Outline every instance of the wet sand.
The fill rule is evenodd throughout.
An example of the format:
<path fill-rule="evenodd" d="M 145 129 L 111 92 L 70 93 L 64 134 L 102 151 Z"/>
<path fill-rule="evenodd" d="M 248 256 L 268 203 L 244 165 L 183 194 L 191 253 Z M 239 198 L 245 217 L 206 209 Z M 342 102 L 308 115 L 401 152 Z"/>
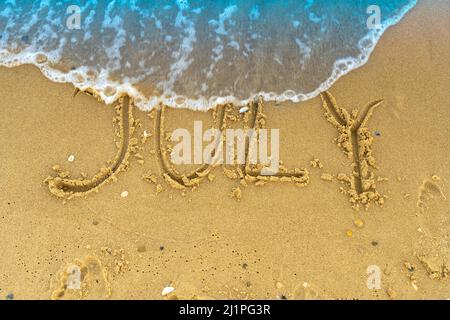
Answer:
<path fill-rule="evenodd" d="M 133 109 L 130 117 L 125 116 L 123 100 L 116 111 L 115 105 L 104 105 L 88 94 L 78 93 L 74 98 L 72 85 L 51 83 L 36 68 L 29 66 L 0 70 L 0 140 L 2 161 L 0 167 L 0 236 L 2 257 L 0 267 L 0 297 L 19 299 L 81 298 L 92 299 L 203 299 L 278 299 L 450 299 L 449 132 L 450 11 L 445 1 L 423 1 L 396 26 L 386 32 L 367 65 L 343 77 L 325 96 L 304 103 L 275 105 L 263 102 L 266 128 L 280 128 L 280 158 L 289 172 L 307 174 L 308 180 L 270 181 L 241 177 L 237 168 L 219 167 L 199 171 L 197 166 L 176 166 L 179 176 L 170 176 L 179 186 L 169 183 L 168 168 L 162 164 L 159 140 L 164 148 L 170 144 L 158 131 L 158 111 L 150 114 Z M 364 111 L 365 105 L 383 99 L 363 127 L 370 146 L 358 143 L 358 137 L 350 125 L 347 137 L 330 121 L 333 117 L 343 129 L 345 120 L 333 106 Z M 181 127 L 192 131 L 194 120 L 201 120 L 214 126 L 219 126 L 220 113 L 166 109 L 164 113 L 165 132 Z M 83 276 L 80 290 L 67 289 L 68 270 L 77 265 Z M 381 272 L 381 289 L 371 290 L 367 285 L 369 266 L 377 266 Z M 160 293 L 168 285 L 176 289 L 164 298 Z M 363 190 L 373 192 L 367 199 L 359 197 Z M 242 118 L 229 124 L 238 127 L 245 123 Z M 360 176 L 353 187 L 345 180 Z M 366 152 L 355 158 L 357 148 Z M 197 171 L 197 176 L 188 176 L 191 171 Z"/>

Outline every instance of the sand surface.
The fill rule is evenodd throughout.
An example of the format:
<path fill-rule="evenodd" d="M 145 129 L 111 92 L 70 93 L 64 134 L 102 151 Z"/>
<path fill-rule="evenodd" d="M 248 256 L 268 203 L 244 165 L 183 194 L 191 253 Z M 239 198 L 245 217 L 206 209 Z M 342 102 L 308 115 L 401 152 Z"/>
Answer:
<path fill-rule="evenodd" d="M 160 157 L 159 140 L 165 149 L 168 143 L 157 131 L 159 112 L 149 114 L 133 109 L 130 101 L 121 101 L 122 109 L 106 106 L 84 92 L 74 95 L 73 86 L 49 82 L 35 67 L 0 68 L 0 156 L 0 297 L 19 299 L 81 298 L 144 299 L 162 299 L 162 288 L 170 286 L 176 290 L 163 298 L 264 299 L 450 299 L 449 129 L 450 125 L 450 10 L 446 1 L 423 1 L 396 26 L 386 32 L 367 65 L 342 78 L 324 98 L 331 109 L 334 96 L 337 105 L 349 111 L 363 108 L 372 102 L 384 99 L 363 127 L 369 137 L 367 154 L 358 161 L 359 165 L 375 164 L 358 183 L 370 183 L 369 207 L 351 195 L 352 187 L 342 180 L 352 176 L 353 157 L 346 156 L 345 145 L 337 146 L 338 130 L 326 117 L 320 97 L 299 105 L 263 103 L 266 128 L 280 128 L 280 157 L 287 170 L 301 169 L 308 176 L 305 180 L 258 182 L 249 179 L 231 179 L 239 170 L 219 167 L 207 172 L 198 187 L 179 190 L 168 184 L 162 175 L 169 174 Z M 164 111 L 164 134 L 176 128 L 192 130 L 195 119 L 215 127 L 221 115 L 169 109 Z M 82 272 L 81 289 L 67 288 L 69 274 L 74 267 Z M 373 267 L 380 269 L 381 285 L 380 289 L 369 289 L 366 282 Z M 194 171 L 197 166 L 176 166 L 180 173 Z M 76 190 L 83 195 L 68 199 L 70 191 Z M 238 120 L 230 125 L 239 127 L 245 122 Z M 336 111 L 329 109 L 328 116 L 336 116 Z M 129 104 L 130 114 L 122 111 Z M 72 182 L 82 176 L 84 182 Z"/>

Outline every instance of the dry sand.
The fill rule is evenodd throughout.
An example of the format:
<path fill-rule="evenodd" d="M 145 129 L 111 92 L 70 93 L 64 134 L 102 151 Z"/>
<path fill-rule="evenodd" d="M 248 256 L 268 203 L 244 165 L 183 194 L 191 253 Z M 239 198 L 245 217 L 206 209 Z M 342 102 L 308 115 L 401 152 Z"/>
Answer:
<path fill-rule="evenodd" d="M 375 160 L 376 167 L 363 174 L 360 184 L 369 183 L 371 202 L 369 207 L 352 208 L 350 189 L 341 179 L 352 176 L 353 157 L 344 155 L 346 144 L 337 145 L 338 131 L 325 117 L 321 99 L 317 98 L 302 104 L 264 105 L 267 128 L 280 128 L 281 159 L 287 168 L 306 169 L 309 177 L 298 186 L 292 182 L 246 183 L 228 177 L 239 171 L 217 167 L 196 188 L 174 189 L 162 177 L 164 165 L 159 158 L 155 127 L 158 115 L 134 110 L 134 117 L 113 125 L 110 119 L 116 119 L 116 110 L 83 93 L 73 96 L 73 87 L 47 81 L 34 66 L 0 70 L 0 142 L 1 146 L 0 185 L 0 297 L 19 299 L 79 298 L 160 299 L 163 287 L 172 286 L 175 290 L 164 298 L 333 299 L 450 299 L 449 125 L 450 113 L 450 12 L 446 1 L 423 1 L 397 25 L 384 35 L 368 64 L 340 80 L 330 91 L 338 105 L 348 110 L 359 109 L 373 101 L 385 99 L 374 111 L 362 134 L 373 139 L 359 163 L 360 168 Z M 165 130 L 169 132 L 178 127 L 192 128 L 194 119 L 213 124 L 213 112 L 204 113 L 165 109 Z M 68 170 L 72 179 L 87 177 L 74 187 L 83 192 L 95 186 L 95 192 L 66 201 L 50 193 L 48 184 L 70 190 L 76 185 L 65 179 Z M 367 288 L 368 266 L 378 266 L 381 272 L 381 289 Z M 67 289 L 68 272 L 78 266 L 83 276 L 80 290 Z M 177 167 L 178 171 L 189 172 L 193 167 Z M 129 142 L 118 151 L 122 138 Z M 331 107 L 332 96 L 323 96 Z M 152 136 L 142 140 L 144 130 Z"/>

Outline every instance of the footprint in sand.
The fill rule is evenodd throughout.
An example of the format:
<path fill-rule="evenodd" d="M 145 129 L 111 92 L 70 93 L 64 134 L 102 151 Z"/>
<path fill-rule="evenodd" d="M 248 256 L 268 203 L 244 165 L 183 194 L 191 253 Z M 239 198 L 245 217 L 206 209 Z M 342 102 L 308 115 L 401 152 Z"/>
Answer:
<path fill-rule="evenodd" d="M 439 176 L 434 176 L 430 179 L 425 179 L 420 187 L 419 186 L 418 193 L 417 206 L 423 213 L 428 207 L 428 203 L 433 200 L 438 199 L 442 199 L 446 200 L 446 197 L 442 190 L 441 186 L 438 184 L 440 180 Z"/>
<path fill-rule="evenodd" d="M 87 298 L 92 299 L 102 299 L 109 298 L 111 294 L 111 286 L 108 279 L 108 273 L 106 269 L 98 258 L 92 256 L 88 256 L 82 260 L 77 260 L 73 263 L 66 266 L 59 276 L 58 282 L 51 296 L 52 299 L 57 300 L 63 299 L 66 300 L 83 299 Z"/>
<path fill-rule="evenodd" d="M 448 208 L 445 204 L 446 197 L 442 189 L 439 177 L 435 175 L 429 179 L 425 179 L 418 189 L 418 193 L 417 206 L 420 211 L 419 222 L 420 237 L 415 245 L 415 253 L 430 278 L 440 280 L 450 277 L 450 253 L 449 249 L 450 245 L 450 217 Z"/>
<path fill-rule="evenodd" d="M 51 298 L 57 300 L 63 299 L 67 300 L 86 299 L 106 299 L 111 297 L 112 291 L 112 282 L 120 275 L 129 270 L 129 262 L 127 259 L 127 255 L 124 249 L 114 249 L 107 247 L 103 247 L 94 254 L 88 255 L 83 259 L 77 259 L 72 263 L 65 265 L 57 277 L 56 281 L 51 285 L 52 293 Z"/>

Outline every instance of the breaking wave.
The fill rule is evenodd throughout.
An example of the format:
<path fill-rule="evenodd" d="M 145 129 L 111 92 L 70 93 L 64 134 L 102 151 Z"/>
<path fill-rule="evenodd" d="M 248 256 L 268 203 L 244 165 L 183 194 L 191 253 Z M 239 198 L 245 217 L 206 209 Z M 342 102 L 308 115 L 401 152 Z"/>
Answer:
<path fill-rule="evenodd" d="M 107 104 L 126 93 L 133 97 L 140 109 L 147 110 L 162 102 L 170 106 L 206 110 L 220 103 L 230 102 L 240 105 L 261 94 L 266 100 L 299 102 L 314 97 L 331 86 L 337 79 L 367 62 L 378 41 L 387 28 L 397 23 L 416 4 L 416 0 L 307 0 L 303 1 L 287 0 L 222 0 L 214 1 L 196 0 L 172 1 L 117 0 L 113 1 L 91 0 L 86 1 L 48 0 L 26 1 L 5 0 L 0 2 L 0 65 L 11 67 L 23 64 L 36 64 L 49 79 L 58 82 L 70 82 L 80 89 L 93 88 Z M 378 12 L 380 19 L 376 28 L 369 28 L 368 23 Z"/>

